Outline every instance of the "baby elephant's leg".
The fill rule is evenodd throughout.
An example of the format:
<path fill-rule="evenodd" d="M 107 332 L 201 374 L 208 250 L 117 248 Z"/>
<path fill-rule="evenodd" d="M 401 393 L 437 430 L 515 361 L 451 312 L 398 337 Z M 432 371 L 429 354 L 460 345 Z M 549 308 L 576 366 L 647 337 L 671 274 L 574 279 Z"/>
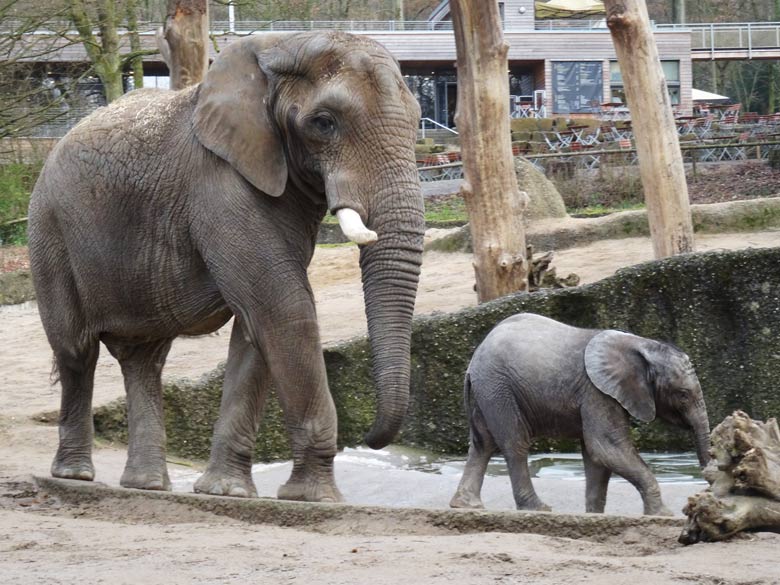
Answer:
<path fill-rule="evenodd" d="M 630 482 L 640 492 L 644 507 L 644 514 L 672 516 L 672 512 L 665 506 L 661 498 L 660 488 L 652 472 L 639 454 L 627 433 L 617 433 L 606 431 L 597 437 L 585 436 L 585 442 L 592 458 Z"/>
<path fill-rule="evenodd" d="M 485 473 L 491 457 L 496 451 L 496 445 L 492 436 L 486 427 L 480 411 L 476 409 L 472 415 L 469 452 L 463 475 L 456 492 L 450 502 L 450 506 L 454 508 L 484 508 L 480 495 Z"/>
<path fill-rule="evenodd" d="M 583 441 L 582 450 L 582 454 L 586 480 L 586 512 L 591 513 L 603 513 L 605 508 L 608 486 L 612 471 L 595 460 L 589 454 L 586 446 Z"/>
<path fill-rule="evenodd" d="M 507 463 L 514 497 L 517 509 L 528 510 L 548 511 L 552 509 L 539 499 L 533 487 L 528 464 L 528 453 L 531 443 L 531 434 L 516 407 L 506 408 L 506 404 L 502 406 L 494 405 L 496 412 L 486 413 L 486 418 L 491 429 L 496 442 Z M 498 413 L 499 408 L 504 409 Z"/>

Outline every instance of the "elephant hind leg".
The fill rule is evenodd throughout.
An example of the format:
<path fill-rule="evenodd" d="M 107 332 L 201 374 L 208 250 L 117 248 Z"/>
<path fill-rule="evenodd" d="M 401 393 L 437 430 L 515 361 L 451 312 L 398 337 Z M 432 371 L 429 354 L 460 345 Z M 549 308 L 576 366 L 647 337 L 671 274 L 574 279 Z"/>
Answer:
<path fill-rule="evenodd" d="M 94 431 L 91 407 L 93 392 L 95 367 L 99 352 L 99 342 L 95 339 L 85 344 L 77 351 L 55 350 L 55 361 L 62 389 L 59 419 L 59 446 L 51 468 L 52 476 L 61 478 L 92 481 L 94 477 L 94 468 L 91 457 Z"/>
<path fill-rule="evenodd" d="M 482 405 L 485 419 L 495 441 L 506 461 L 512 486 L 513 494 L 517 509 L 526 510 L 551 511 L 550 507 L 542 502 L 537 495 L 532 484 L 528 462 L 528 452 L 530 448 L 532 437 L 530 429 L 521 413 L 517 404 L 513 401 L 492 400 Z M 498 390 L 497 395 L 510 395 L 511 390 Z"/>
<path fill-rule="evenodd" d="M 606 502 L 609 480 L 612 473 L 610 469 L 602 465 L 592 458 L 588 451 L 587 446 L 583 441 L 582 448 L 582 452 L 586 481 L 586 512 L 591 513 L 603 513 Z"/>
<path fill-rule="evenodd" d="M 490 459 L 497 450 L 497 446 L 486 424 L 479 407 L 475 406 L 470 414 L 470 441 L 468 457 L 461 480 L 455 493 L 450 502 L 450 508 L 484 508 L 480 495 L 484 478 Z"/>
<path fill-rule="evenodd" d="M 119 484 L 124 487 L 153 490 L 171 490 L 166 463 L 166 441 L 163 412 L 161 375 L 165 360 L 172 343 L 173 339 L 161 339 L 144 343 L 132 344 L 113 341 L 105 341 L 109 350 L 121 365 L 127 398 L 128 422 L 128 459 Z"/>

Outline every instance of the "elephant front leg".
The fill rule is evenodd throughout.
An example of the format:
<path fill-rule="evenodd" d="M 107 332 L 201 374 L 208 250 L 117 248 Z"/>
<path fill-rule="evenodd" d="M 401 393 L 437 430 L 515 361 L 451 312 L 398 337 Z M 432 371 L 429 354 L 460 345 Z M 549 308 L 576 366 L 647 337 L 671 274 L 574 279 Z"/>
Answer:
<path fill-rule="evenodd" d="M 644 507 L 643 514 L 670 516 L 674 514 L 663 504 L 659 485 L 651 470 L 642 459 L 629 437 L 626 429 L 625 437 L 622 432 L 619 437 L 610 434 L 606 431 L 593 436 L 586 433 L 584 439 L 590 452 L 590 456 L 628 481 L 638 490 L 642 498 Z"/>
<path fill-rule="evenodd" d="M 592 458 L 587 449 L 587 445 L 583 442 L 582 449 L 582 453 L 586 482 L 586 512 L 591 513 L 603 513 L 605 508 L 608 486 L 612 471 Z"/>
<path fill-rule="evenodd" d="M 195 483 L 194 492 L 241 497 L 255 497 L 257 493 L 251 473 L 252 460 L 259 424 L 270 384 L 270 372 L 262 356 L 250 343 L 241 320 L 236 316 L 233 326 L 224 380 L 220 412 L 214 431 L 209 462 L 206 471 Z"/>
<path fill-rule="evenodd" d="M 278 394 L 284 413 L 293 456 L 293 469 L 289 480 L 279 488 L 277 496 L 281 499 L 328 502 L 341 502 L 343 498 L 335 483 L 333 461 L 337 451 L 337 421 L 336 410 L 327 383 L 324 360 L 320 342 L 317 322 L 313 317 L 308 319 L 301 319 L 286 323 L 285 332 L 266 346 L 267 357 L 274 378 L 277 382 Z"/>

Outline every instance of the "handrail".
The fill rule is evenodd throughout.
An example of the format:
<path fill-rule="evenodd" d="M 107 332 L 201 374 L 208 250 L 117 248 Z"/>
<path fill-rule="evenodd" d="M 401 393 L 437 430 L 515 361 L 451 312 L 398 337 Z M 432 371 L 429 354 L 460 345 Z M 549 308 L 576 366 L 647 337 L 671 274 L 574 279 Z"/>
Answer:
<path fill-rule="evenodd" d="M 749 22 L 745 23 L 705 23 L 683 24 L 666 24 L 657 26 L 659 30 L 691 31 L 691 47 L 693 52 L 708 52 L 713 59 L 718 51 L 745 51 L 748 58 L 752 58 L 756 50 L 767 49 L 780 49 L 780 22 Z"/>
<path fill-rule="evenodd" d="M 453 129 L 430 118 L 425 117 L 420 120 L 421 124 L 422 138 L 425 138 L 426 124 L 429 123 L 444 130 L 448 131 L 457 136 L 459 133 Z"/>

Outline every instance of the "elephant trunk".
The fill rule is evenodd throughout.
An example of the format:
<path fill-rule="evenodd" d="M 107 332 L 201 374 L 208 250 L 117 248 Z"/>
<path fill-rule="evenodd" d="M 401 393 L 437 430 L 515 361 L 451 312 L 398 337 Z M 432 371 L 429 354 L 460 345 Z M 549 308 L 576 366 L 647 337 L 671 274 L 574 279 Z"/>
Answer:
<path fill-rule="evenodd" d="M 705 409 L 704 413 L 699 413 L 694 416 L 691 425 L 694 435 L 695 447 L 700 465 L 703 469 L 707 464 L 710 458 L 709 450 L 710 448 L 710 429 L 707 415 Z"/>
<path fill-rule="evenodd" d="M 379 235 L 376 242 L 361 249 L 360 260 L 369 336 L 372 351 L 373 375 L 377 396 L 377 417 L 364 440 L 371 448 L 378 449 L 390 443 L 400 428 L 408 407 L 409 398 L 411 326 L 422 257 L 424 226 L 423 208 L 416 168 L 412 167 L 403 173 L 406 178 L 399 186 L 397 175 L 392 185 L 373 195 L 380 204 L 371 209 L 368 225 Z"/>

